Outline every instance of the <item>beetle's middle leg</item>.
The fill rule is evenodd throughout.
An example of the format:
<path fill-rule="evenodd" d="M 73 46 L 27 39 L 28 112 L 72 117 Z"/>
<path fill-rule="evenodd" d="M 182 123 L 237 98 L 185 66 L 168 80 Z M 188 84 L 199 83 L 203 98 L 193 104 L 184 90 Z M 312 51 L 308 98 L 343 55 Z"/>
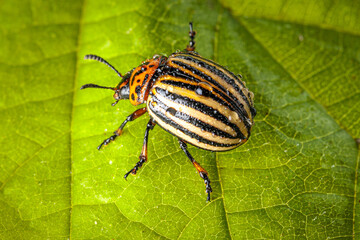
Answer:
<path fill-rule="evenodd" d="M 210 185 L 210 180 L 208 176 L 209 175 L 207 171 L 203 168 L 201 167 L 199 163 L 196 162 L 187 149 L 187 145 L 183 140 L 179 139 L 180 148 L 184 151 L 187 156 L 199 173 L 200 177 L 203 179 L 206 186 L 206 193 L 208 194 L 207 199 L 207 201 L 210 201 L 210 194 L 212 191 L 212 189 Z"/>
<path fill-rule="evenodd" d="M 148 152 L 147 151 L 148 139 L 149 131 L 153 129 L 156 124 L 154 120 L 150 118 L 146 128 L 145 133 L 143 144 L 142 151 L 139 157 L 139 161 L 136 163 L 135 167 L 128 172 L 124 175 L 125 181 L 126 179 L 130 173 L 134 175 L 136 174 L 138 169 L 147 161 L 147 156 Z"/>
<path fill-rule="evenodd" d="M 137 110 L 127 117 L 123 123 L 121 125 L 114 133 L 115 134 L 106 139 L 99 145 L 97 149 L 100 150 L 103 145 L 107 145 L 108 144 L 112 141 L 116 139 L 116 137 L 121 135 L 122 133 L 122 131 L 126 124 L 130 121 L 132 121 L 143 115 L 147 110 L 145 106 L 144 108 L 137 109 Z"/>

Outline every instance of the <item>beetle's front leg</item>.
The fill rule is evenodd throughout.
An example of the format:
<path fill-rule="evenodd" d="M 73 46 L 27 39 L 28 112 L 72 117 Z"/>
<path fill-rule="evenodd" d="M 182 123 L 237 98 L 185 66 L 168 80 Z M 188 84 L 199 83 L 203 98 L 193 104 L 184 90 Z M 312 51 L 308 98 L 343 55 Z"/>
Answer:
<path fill-rule="evenodd" d="M 123 128 L 124 128 L 127 123 L 127 122 L 132 121 L 143 115 L 147 110 L 146 111 L 146 107 L 138 109 L 137 110 L 127 117 L 123 123 L 121 125 L 114 133 L 115 134 L 106 139 L 99 145 L 97 149 L 100 150 L 103 145 L 106 145 L 110 143 L 110 142 L 115 140 L 118 135 L 119 137 L 122 133 Z"/>
<path fill-rule="evenodd" d="M 134 175 L 136 174 L 138 169 L 147 161 L 147 157 L 148 151 L 147 152 L 148 139 L 149 131 L 153 129 L 156 124 L 154 120 L 150 118 L 146 128 L 145 133 L 143 144 L 142 151 L 139 157 L 140 160 L 136 163 L 135 167 L 128 172 L 124 175 L 125 181 L 126 179 L 130 173 Z"/>
<path fill-rule="evenodd" d="M 212 189 L 210 185 L 210 180 L 208 176 L 209 175 L 207 171 L 203 168 L 201 167 L 199 163 L 196 162 L 187 149 L 187 145 L 183 140 L 179 139 L 180 148 L 184 151 L 187 156 L 199 173 L 200 177 L 203 179 L 206 186 L 206 193 L 208 194 L 207 199 L 207 201 L 210 201 L 210 194 L 212 191 Z"/>

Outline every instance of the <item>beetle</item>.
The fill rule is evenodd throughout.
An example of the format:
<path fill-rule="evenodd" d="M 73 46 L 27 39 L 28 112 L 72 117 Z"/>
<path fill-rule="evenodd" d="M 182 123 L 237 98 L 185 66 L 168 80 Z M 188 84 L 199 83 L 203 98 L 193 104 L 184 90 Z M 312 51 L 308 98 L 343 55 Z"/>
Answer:
<path fill-rule="evenodd" d="M 150 116 L 145 131 L 142 150 L 138 161 L 134 167 L 124 175 L 125 180 L 131 172 L 134 176 L 147 160 L 147 148 L 149 131 L 157 125 L 178 138 L 180 147 L 194 166 L 204 181 L 207 195 L 207 201 L 210 201 L 211 186 L 208 172 L 196 162 L 187 149 L 187 143 L 202 149 L 212 151 L 227 151 L 235 148 L 243 144 L 249 139 L 256 112 L 253 101 L 254 95 L 245 85 L 240 74 L 236 75 L 224 67 L 208 59 L 201 57 L 195 50 L 195 33 L 192 23 L 190 21 L 189 44 L 183 51 L 173 53 L 168 57 L 155 54 L 152 59 L 148 59 L 141 64 L 124 75 L 118 72 L 112 65 L 102 58 L 92 54 L 86 55 L 84 59 L 92 59 L 105 64 L 116 72 L 122 79 L 116 87 L 110 87 L 100 86 L 92 83 L 83 85 L 80 89 L 93 88 L 113 89 L 115 102 L 111 105 L 116 105 L 121 99 L 129 99 L 131 104 L 137 106 L 146 102 L 146 107 L 140 108 L 128 116 L 112 136 L 106 139 L 98 146 L 98 151 L 103 146 L 108 144 L 121 135 L 125 126 L 129 121 L 133 121 L 147 112 Z"/>

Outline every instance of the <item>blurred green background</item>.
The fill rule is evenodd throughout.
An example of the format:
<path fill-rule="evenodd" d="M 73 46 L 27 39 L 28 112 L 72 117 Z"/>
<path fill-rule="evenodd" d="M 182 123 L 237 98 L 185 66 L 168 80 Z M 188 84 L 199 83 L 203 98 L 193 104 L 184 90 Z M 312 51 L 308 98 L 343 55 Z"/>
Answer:
<path fill-rule="evenodd" d="M 0 182 L 0 239 L 360 239 L 359 166 L 359 149 L 355 139 L 360 139 L 360 2 L 355 0 L 234 1 L 228 0 L 212 1 L 79 1 L 1 0 L 0 5 Z M 203 56 L 213 60 L 244 76 L 248 87 L 255 93 L 255 105 L 258 112 L 250 140 L 247 144 L 229 152 L 214 153 L 190 147 L 192 155 L 209 172 L 213 187 L 212 202 L 206 203 L 203 182 L 178 145 L 176 138 L 157 127 L 150 133 L 149 160 L 137 174 L 124 181 L 123 176 L 138 160 L 148 115 L 128 124 L 122 136 L 103 150 L 97 152 L 96 147 L 116 129 L 128 115 L 137 108 L 124 101 L 112 108 L 112 91 L 91 89 L 79 91 L 79 86 L 90 82 L 114 87 L 120 80 L 113 71 L 98 62 L 82 60 L 85 54 L 98 54 L 110 62 L 123 74 L 155 54 L 169 54 L 188 45 L 188 21 L 195 23 L 197 51 Z"/>

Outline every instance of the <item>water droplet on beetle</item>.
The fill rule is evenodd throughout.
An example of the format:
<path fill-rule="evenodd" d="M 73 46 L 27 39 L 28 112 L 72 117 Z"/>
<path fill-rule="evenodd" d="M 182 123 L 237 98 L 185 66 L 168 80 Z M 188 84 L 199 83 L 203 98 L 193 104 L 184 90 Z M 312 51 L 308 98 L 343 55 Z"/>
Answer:
<path fill-rule="evenodd" d="M 198 87 L 200 88 L 196 88 L 195 92 L 197 93 L 195 94 L 202 95 L 203 95 L 203 91 L 202 88 Z"/>
<path fill-rule="evenodd" d="M 239 116 L 238 113 L 235 113 L 235 117 L 234 117 L 237 122 L 239 120 Z"/>
<path fill-rule="evenodd" d="M 210 92 L 213 92 L 213 88 L 209 83 L 205 82 L 200 82 L 199 81 L 198 86 L 203 88 Z"/>
<path fill-rule="evenodd" d="M 170 107 L 166 110 L 165 115 L 168 117 L 175 116 L 176 112 L 177 113 L 176 109 L 175 109 L 171 107 Z"/>

